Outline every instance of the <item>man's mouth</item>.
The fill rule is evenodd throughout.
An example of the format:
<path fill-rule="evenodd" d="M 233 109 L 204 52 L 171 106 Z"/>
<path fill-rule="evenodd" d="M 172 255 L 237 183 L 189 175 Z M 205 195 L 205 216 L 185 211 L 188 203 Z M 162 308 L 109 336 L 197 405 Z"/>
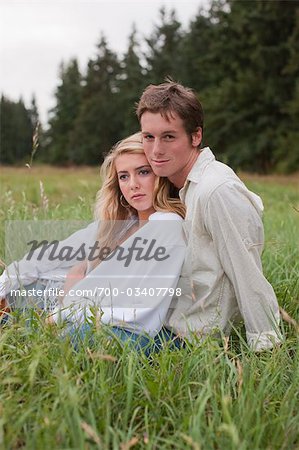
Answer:
<path fill-rule="evenodd" d="M 152 159 L 152 163 L 155 165 L 159 165 L 158 166 L 166 163 L 170 161 L 168 160 L 156 160 Z"/>

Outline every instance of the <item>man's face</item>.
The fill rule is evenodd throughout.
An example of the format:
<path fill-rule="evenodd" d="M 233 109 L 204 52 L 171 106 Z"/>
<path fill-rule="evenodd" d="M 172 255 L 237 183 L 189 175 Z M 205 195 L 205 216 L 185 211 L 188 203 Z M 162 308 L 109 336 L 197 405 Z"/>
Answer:
<path fill-rule="evenodd" d="M 168 120 L 159 113 L 144 112 L 140 119 L 144 150 L 148 160 L 152 167 L 155 174 L 159 176 L 167 177 L 178 187 L 182 187 L 186 178 L 198 156 L 198 147 L 201 142 L 201 128 L 190 137 L 185 130 L 183 121 L 177 114 L 172 113 Z"/>

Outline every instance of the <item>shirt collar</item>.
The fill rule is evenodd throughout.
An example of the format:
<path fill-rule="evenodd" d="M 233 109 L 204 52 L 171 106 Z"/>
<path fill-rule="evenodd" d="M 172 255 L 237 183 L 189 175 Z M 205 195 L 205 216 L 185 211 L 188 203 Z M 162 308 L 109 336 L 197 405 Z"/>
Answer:
<path fill-rule="evenodd" d="M 196 183 L 199 181 L 202 174 L 209 163 L 215 160 L 215 157 L 209 147 L 203 147 L 205 148 L 201 149 L 198 157 L 188 175 L 184 184 L 184 185 L 179 192 L 180 198 L 183 200 L 185 197 L 186 192 L 190 182 L 194 182 Z"/>

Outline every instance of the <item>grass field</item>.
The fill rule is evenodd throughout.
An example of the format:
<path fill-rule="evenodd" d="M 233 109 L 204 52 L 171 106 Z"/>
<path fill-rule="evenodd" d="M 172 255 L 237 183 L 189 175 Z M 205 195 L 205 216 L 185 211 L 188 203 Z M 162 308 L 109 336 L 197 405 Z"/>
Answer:
<path fill-rule="evenodd" d="M 149 359 L 108 340 L 102 328 L 96 327 L 93 347 L 83 346 L 76 353 L 69 341 L 61 339 L 56 330 L 45 327 L 38 314 L 31 319 L 31 326 L 27 326 L 23 317 L 16 319 L 0 330 L 0 448 L 7 449 L 168 449 L 231 449 L 246 450 L 299 449 L 299 370 L 298 329 L 292 320 L 299 321 L 299 264 L 298 231 L 299 215 L 298 178 L 263 177 L 241 175 L 246 184 L 263 198 L 265 207 L 264 218 L 266 241 L 263 257 L 264 272 L 276 291 L 280 305 L 287 313 L 282 324 L 285 341 L 281 347 L 261 354 L 252 353 L 242 339 L 243 331 L 238 329 L 228 341 L 210 339 L 201 344 L 197 342 L 187 343 L 186 349 L 171 352 L 168 348 Z M 4 248 L 4 221 L 10 219 L 91 219 L 94 196 L 100 184 L 98 170 L 93 168 L 71 169 L 57 169 L 46 167 L 31 168 L 1 168 L 1 248 Z"/>

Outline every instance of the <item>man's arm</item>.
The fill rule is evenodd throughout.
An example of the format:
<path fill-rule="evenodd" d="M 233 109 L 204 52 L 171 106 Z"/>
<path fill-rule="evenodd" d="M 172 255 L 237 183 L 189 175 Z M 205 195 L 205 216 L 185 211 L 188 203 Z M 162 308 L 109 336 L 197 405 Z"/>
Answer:
<path fill-rule="evenodd" d="M 263 246 L 263 225 L 259 214 L 246 192 L 246 187 L 242 191 L 242 186 L 231 183 L 226 183 L 218 187 L 208 200 L 205 211 L 205 221 L 206 227 L 212 238 L 222 266 L 233 286 L 240 311 L 245 323 L 247 339 L 250 346 L 255 350 L 260 350 L 273 347 L 273 343 L 280 343 L 279 320 L 279 310 L 277 300 L 272 287 L 263 275 L 261 261 L 261 253 Z"/>

